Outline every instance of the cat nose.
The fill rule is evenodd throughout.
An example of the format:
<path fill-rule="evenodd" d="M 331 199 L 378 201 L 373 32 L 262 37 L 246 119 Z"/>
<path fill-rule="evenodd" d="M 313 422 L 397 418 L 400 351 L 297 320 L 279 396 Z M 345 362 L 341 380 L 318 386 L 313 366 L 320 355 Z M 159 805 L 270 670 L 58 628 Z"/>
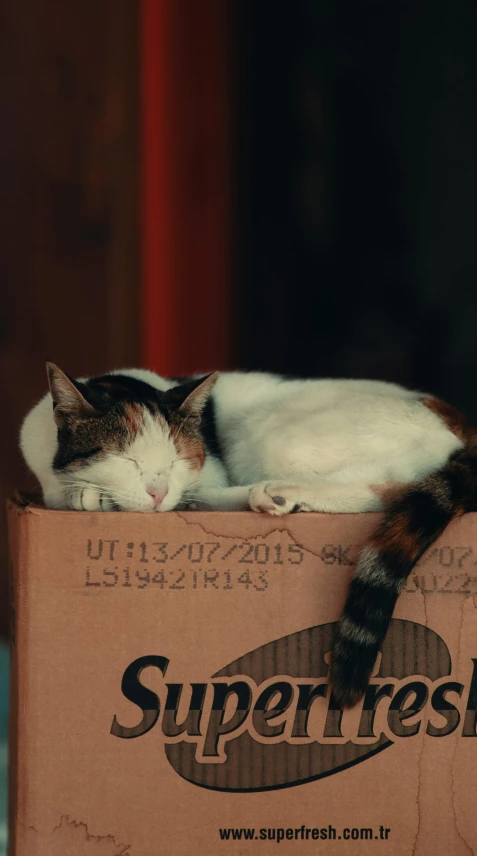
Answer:
<path fill-rule="evenodd" d="M 162 501 L 168 493 L 168 487 L 162 488 L 148 488 L 147 492 L 153 497 L 156 508 Z"/>

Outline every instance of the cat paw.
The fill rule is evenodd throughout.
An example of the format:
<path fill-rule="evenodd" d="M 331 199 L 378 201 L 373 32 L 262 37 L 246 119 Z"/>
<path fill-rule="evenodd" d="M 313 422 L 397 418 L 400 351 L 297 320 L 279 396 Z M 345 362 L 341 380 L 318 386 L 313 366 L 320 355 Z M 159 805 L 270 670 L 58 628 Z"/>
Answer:
<path fill-rule="evenodd" d="M 249 500 L 249 505 L 252 510 L 276 516 L 303 511 L 310 511 L 309 506 L 301 500 L 300 495 L 302 492 L 301 486 L 284 484 L 283 482 L 270 482 L 257 485 L 250 489 Z"/>
<path fill-rule="evenodd" d="M 92 488 L 86 487 L 75 491 L 70 496 L 69 507 L 73 510 L 90 511 L 95 512 L 116 510 L 113 502 L 107 493 L 99 492 Z"/>

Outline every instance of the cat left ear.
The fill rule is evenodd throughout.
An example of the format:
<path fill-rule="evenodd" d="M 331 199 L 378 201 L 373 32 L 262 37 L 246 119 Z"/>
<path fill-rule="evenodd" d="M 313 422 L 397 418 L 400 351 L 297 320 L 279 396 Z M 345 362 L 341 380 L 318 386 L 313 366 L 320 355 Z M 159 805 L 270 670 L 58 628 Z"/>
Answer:
<path fill-rule="evenodd" d="M 46 364 L 47 374 L 50 391 L 53 401 L 55 420 L 58 424 L 64 415 L 80 417 L 97 415 L 94 407 L 85 398 L 80 388 L 81 385 L 74 381 L 53 363 L 47 360 Z"/>
<path fill-rule="evenodd" d="M 168 391 L 167 395 L 169 399 L 169 403 L 182 415 L 186 417 L 200 418 L 203 410 L 213 388 L 220 374 L 218 370 L 203 378 L 175 387 Z"/>

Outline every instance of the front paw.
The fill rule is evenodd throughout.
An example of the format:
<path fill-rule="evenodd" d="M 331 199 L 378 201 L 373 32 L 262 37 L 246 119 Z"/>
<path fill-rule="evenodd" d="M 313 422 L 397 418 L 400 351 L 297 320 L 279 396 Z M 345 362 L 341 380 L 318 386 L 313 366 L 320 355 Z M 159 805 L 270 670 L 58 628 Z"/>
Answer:
<path fill-rule="evenodd" d="M 286 484 L 282 482 L 269 482 L 256 485 L 250 490 L 249 499 L 249 505 L 251 510 L 269 514 L 273 516 L 281 516 L 286 514 L 309 510 L 305 502 L 300 500 L 300 486 Z"/>
<path fill-rule="evenodd" d="M 73 510 L 88 511 L 92 512 L 109 511 L 115 510 L 115 505 L 107 493 L 89 487 L 85 487 L 75 491 L 70 495 L 69 507 Z"/>

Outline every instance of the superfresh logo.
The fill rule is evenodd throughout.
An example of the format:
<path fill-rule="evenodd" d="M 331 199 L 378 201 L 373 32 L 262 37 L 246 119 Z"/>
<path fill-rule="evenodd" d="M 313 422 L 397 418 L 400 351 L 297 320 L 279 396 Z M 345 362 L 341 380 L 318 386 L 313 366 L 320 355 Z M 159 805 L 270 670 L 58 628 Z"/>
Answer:
<path fill-rule="evenodd" d="M 462 737 L 476 737 L 477 712 L 477 659 L 471 662 L 472 672 L 469 687 L 451 679 L 451 659 L 446 645 L 437 633 L 418 623 L 394 619 L 387 635 L 378 670 L 358 710 L 342 712 L 333 701 L 327 681 L 328 662 L 337 629 L 336 623 L 313 627 L 268 643 L 225 667 L 206 683 L 167 683 L 166 678 L 170 663 L 166 657 L 155 655 L 138 658 L 125 669 L 121 686 L 124 696 L 141 710 L 140 720 L 134 725 L 122 724 L 115 715 L 110 732 L 121 739 L 139 738 L 155 728 L 161 729 L 169 762 L 182 777 L 202 787 L 233 791 L 255 791 L 289 787 L 339 772 L 368 758 L 392 745 L 396 740 L 424 732 L 431 737 L 445 737 L 460 728 Z M 152 666 L 161 676 L 161 690 L 157 694 L 142 684 L 141 673 Z"/>

